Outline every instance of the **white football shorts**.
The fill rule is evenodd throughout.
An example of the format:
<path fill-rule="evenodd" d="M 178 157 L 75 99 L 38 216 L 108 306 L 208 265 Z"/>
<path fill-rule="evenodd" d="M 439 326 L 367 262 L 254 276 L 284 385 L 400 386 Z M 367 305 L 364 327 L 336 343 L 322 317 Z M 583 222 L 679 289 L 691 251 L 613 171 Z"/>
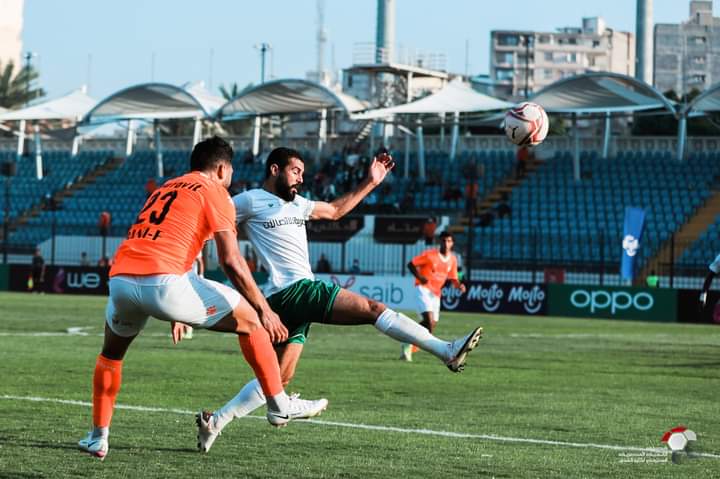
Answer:
<path fill-rule="evenodd" d="M 144 327 L 149 316 L 165 321 L 178 321 L 196 328 L 209 328 L 231 312 L 239 303 L 241 296 L 237 291 L 223 284 L 201 277 L 191 271 L 182 275 L 166 274 L 145 276 L 127 275 L 118 275 L 111 278 L 109 282 L 110 294 L 106 309 L 106 322 L 112 331 L 119 336 L 126 337 L 137 335 Z"/>
<path fill-rule="evenodd" d="M 440 306 L 441 298 L 437 296 L 428 289 L 421 285 L 415 286 L 416 293 L 417 313 L 420 315 L 425 312 L 429 312 L 433 314 L 433 321 L 439 321 Z"/>

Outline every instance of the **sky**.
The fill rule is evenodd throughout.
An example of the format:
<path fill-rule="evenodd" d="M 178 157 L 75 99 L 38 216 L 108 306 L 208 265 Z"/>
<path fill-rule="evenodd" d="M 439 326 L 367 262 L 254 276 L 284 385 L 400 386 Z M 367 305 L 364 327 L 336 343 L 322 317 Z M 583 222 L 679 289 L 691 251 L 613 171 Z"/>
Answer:
<path fill-rule="evenodd" d="M 277 78 L 303 77 L 316 66 L 316 0 L 62 0 L 25 0 L 23 33 L 23 52 L 31 51 L 37 55 L 33 60 L 40 72 L 40 84 L 52 99 L 87 83 L 91 96 L 100 99 L 126 86 L 151 81 L 174 83 L 202 80 L 216 93 L 220 84 L 238 83 L 241 87 L 260 81 L 260 54 L 253 46 L 264 41 L 272 45 L 272 59 L 268 58 L 267 75 Z M 581 17 L 602 16 L 612 29 L 634 32 L 635 4 L 634 0 L 515 0 L 508 2 L 493 0 L 396 0 L 396 42 L 401 48 L 446 54 L 448 71 L 464 74 L 466 66 L 466 43 L 469 47 L 469 73 L 488 73 L 490 31 L 504 29 L 525 29 L 539 31 L 553 31 L 559 27 L 581 25 Z M 355 44 L 375 41 L 376 0 L 325 0 L 325 26 L 328 36 L 325 65 L 339 70 L 352 64 Z M 689 0 L 654 0 L 654 23 L 677 23 L 689 17 Z"/>

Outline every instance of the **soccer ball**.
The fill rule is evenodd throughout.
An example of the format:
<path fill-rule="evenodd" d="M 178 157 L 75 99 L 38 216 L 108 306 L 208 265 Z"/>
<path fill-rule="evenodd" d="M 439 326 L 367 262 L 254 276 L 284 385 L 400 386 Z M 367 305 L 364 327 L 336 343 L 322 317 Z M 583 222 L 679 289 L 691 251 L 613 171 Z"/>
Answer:
<path fill-rule="evenodd" d="M 671 451 L 676 452 L 685 450 L 689 443 L 689 442 L 698 440 L 696 434 L 692 431 L 683 426 L 674 428 L 664 434 L 662 438 L 662 442 L 665 442 Z"/>
<path fill-rule="evenodd" d="M 549 126 L 549 122 L 548 117 L 544 109 L 539 105 L 529 102 L 525 102 L 518 105 L 507 112 L 505 116 L 504 125 L 505 132 L 509 140 L 513 143 L 519 146 L 535 146 L 543 142 L 547 135 Z"/>

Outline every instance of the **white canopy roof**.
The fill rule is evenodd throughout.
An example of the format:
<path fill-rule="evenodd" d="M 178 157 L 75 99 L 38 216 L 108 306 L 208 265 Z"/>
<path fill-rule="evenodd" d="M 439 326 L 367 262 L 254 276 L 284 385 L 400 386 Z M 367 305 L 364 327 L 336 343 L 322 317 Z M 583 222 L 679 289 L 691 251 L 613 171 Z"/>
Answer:
<path fill-rule="evenodd" d="M 157 83 L 149 83 L 136 85 L 119 91 L 102 100 L 84 118 L 84 123 L 99 123 L 131 119 L 143 119 L 147 120 L 164 119 L 197 118 L 212 117 L 224 100 L 209 93 L 201 82 L 176 86 L 171 84 Z"/>
<path fill-rule="evenodd" d="M 287 114 L 294 113 L 313 112 L 326 109 L 341 109 L 349 112 L 360 111 L 367 108 L 367 104 L 349 95 L 340 92 L 336 92 L 318 83 L 301 79 L 281 79 L 267 82 L 247 90 L 225 104 L 218 112 L 218 117 L 228 118 L 252 115 Z"/>
<path fill-rule="evenodd" d="M 66 119 L 78 121 L 96 104 L 96 100 L 87 95 L 84 88 L 71 92 L 61 97 L 51 100 L 46 101 L 18 110 L 7 110 L 0 114 L 0 121 L 27 120 L 57 120 Z"/>
<path fill-rule="evenodd" d="M 676 109 L 662 94 L 653 87 L 631 77 L 619 74 L 606 72 L 591 72 L 557 81 L 531 97 L 531 101 L 544 107 L 546 111 L 556 113 L 578 113 L 629 112 L 656 109 L 665 109 L 674 114 Z"/>
<path fill-rule="evenodd" d="M 396 114 L 436 114 L 452 112 L 479 112 L 505 109 L 510 107 L 514 104 L 475 91 L 470 85 L 458 80 L 454 80 L 438 91 L 428 96 L 406 104 L 373 110 L 353 116 L 355 120 L 382 118 Z"/>

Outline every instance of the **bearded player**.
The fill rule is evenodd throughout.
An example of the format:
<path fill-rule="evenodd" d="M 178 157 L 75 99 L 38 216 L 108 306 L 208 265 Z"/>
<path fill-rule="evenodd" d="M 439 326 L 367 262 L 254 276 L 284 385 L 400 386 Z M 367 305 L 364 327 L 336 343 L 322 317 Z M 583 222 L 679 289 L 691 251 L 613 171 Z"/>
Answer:
<path fill-rule="evenodd" d="M 383 304 L 327 282 L 315 280 L 310 265 L 305 224 L 307 220 L 338 220 L 347 214 L 385 178 L 395 164 L 389 154 L 381 154 L 371 161 L 366 178 L 353 190 L 331 202 L 310 201 L 297 194 L 303 182 L 304 163 L 298 151 L 286 148 L 277 148 L 271 152 L 266 162 L 266 177 L 262 188 L 250 190 L 234 197 L 238 223 L 244 227 L 249 239 L 269 274 L 269 279 L 264 291 L 269 304 L 289 331 L 289 339 L 276 347 L 284 384 L 288 383 L 293 376 L 312 322 L 339 325 L 372 325 L 386 335 L 401 342 L 411 343 L 436 356 L 454 373 L 464 369 L 467 354 L 477 346 L 482 334 L 482 328 L 476 328 L 466 336 L 452 341 L 445 341 L 435 337 L 415 321 Z M 227 404 L 213 413 L 203 411 L 197 415 L 199 450 L 207 452 L 221 431 L 233 418 L 244 416 L 266 403 L 263 392 L 256 380 L 249 383 Z"/>
<path fill-rule="evenodd" d="M 411 260 L 407 266 L 415 278 L 417 310 L 421 320 L 420 324 L 432 334 L 439 318 L 442 288 L 448 280 L 464 294 L 465 286 L 458 280 L 457 265 L 457 258 L 452 251 L 454 244 L 453 236 L 448 232 L 442 232 L 439 236 L 439 248 L 433 248 L 426 250 Z M 416 346 L 409 344 L 403 344 L 401 359 L 412 362 L 412 354 L 416 351 Z"/>

